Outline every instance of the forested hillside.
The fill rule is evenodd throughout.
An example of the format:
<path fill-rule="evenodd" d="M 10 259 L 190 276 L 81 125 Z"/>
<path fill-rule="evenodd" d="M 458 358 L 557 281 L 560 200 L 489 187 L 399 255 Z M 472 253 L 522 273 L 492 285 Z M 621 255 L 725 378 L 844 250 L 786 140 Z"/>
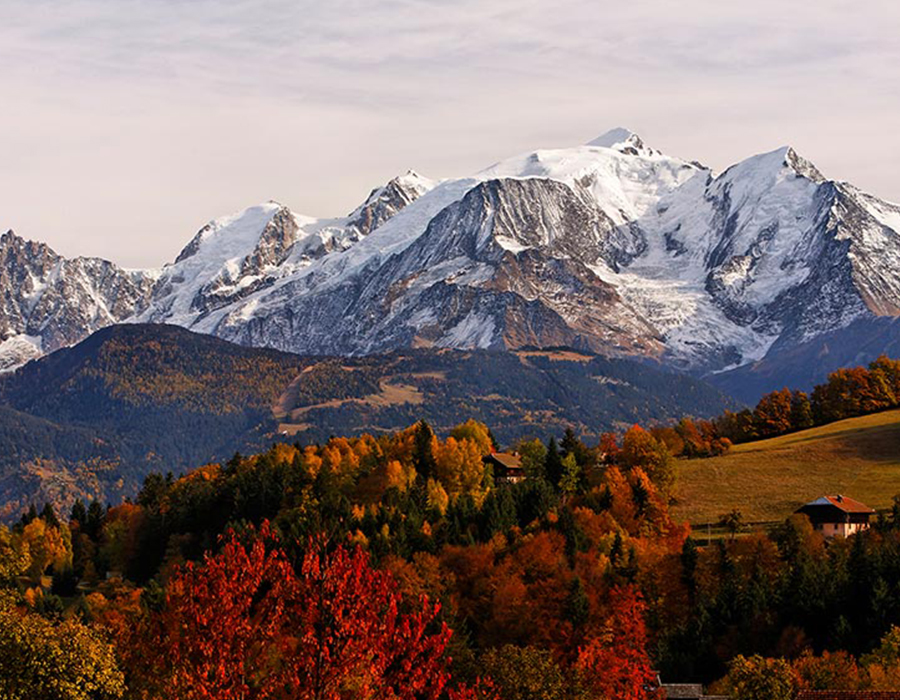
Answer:
<path fill-rule="evenodd" d="M 275 431 L 270 407 L 281 391 L 304 366 L 301 358 L 273 351 L 245 348 L 175 327 L 122 325 L 101 330 L 79 345 L 58 351 L 0 379 L 0 399 L 8 406 L 0 414 L 0 430 L 7 439 L 0 463 L 2 474 L 0 498 L 4 514 L 18 514 L 31 501 L 45 500 L 69 507 L 76 497 L 97 498 L 114 502 L 135 491 L 149 470 L 180 472 L 207 461 L 226 458 L 237 450 L 262 449 Z"/>
<path fill-rule="evenodd" d="M 48 501 L 68 510 L 76 496 L 115 504 L 135 493 L 144 476 L 152 470 L 177 474 L 200 464 L 260 450 L 277 441 L 308 443 L 327 440 L 330 436 L 397 431 L 425 416 L 443 434 L 470 417 L 490 421 L 504 443 L 523 436 L 545 436 L 568 427 L 594 441 L 601 432 L 630 424 L 672 421 L 683 414 L 712 415 L 734 405 L 728 398 L 707 384 L 629 361 L 613 360 L 562 350 L 507 353 L 422 350 L 362 358 L 306 358 L 270 350 L 243 347 L 170 325 L 118 325 L 101 330 L 80 344 L 34 361 L 12 374 L 0 375 L 0 433 L 7 439 L 0 461 L 0 516 L 18 516 L 30 502 Z"/>
<path fill-rule="evenodd" d="M 517 445 L 527 477 L 518 483 L 501 482 L 482 458 L 494 448 L 488 427 L 470 420 L 440 440 L 424 421 L 392 435 L 334 438 L 319 446 L 278 445 L 261 454 L 201 467 L 178 479 L 149 475 L 135 501 L 111 508 L 78 502 L 63 520 L 50 508 L 28 513 L 11 530 L 0 526 L 0 640 L 0 693 L 14 687 L 37 697 L 67 680 L 79 687 L 90 683 L 102 699 L 193 697 L 359 697 L 395 697 L 410 700 L 594 700 L 601 698 L 648 700 L 658 696 L 654 668 L 669 682 L 702 682 L 740 699 L 790 700 L 798 689 L 891 689 L 900 679 L 900 609 L 892 592 L 900 575 L 900 508 L 879 519 L 868 532 L 828 544 L 804 516 L 792 516 L 766 533 L 697 546 L 688 525 L 673 521 L 666 502 L 678 487 L 666 446 L 638 427 L 596 449 L 567 433 L 560 442 L 527 441 Z M 21 678 L 14 671 L 24 665 L 35 671 Z M 72 692 L 52 697 L 70 700 L 83 697 Z M 49 653 L 58 663 L 37 663 Z"/>
<path fill-rule="evenodd" d="M 706 383 L 647 364 L 613 359 L 562 348 L 503 352 L 440 350 L 415 350 L 358 358 L 327 358 L 309 366 L 283 395 L 279 408 L 283 429 L 303 441 L 327 439 L 330 435 L 397 431 L 423 417 L 442 435 L 464 419 L 475 418 L 490 425 L 497 438 L 504 444 L 523 437 L 546 437 L 569 427 L 586 440 L 596 442 L 603 431 L 622 430 L 635 423 L 652 424 L 673 422 L 685 415 L 708 417 L 721 408 L 733 408 L 739 404 Z"/>

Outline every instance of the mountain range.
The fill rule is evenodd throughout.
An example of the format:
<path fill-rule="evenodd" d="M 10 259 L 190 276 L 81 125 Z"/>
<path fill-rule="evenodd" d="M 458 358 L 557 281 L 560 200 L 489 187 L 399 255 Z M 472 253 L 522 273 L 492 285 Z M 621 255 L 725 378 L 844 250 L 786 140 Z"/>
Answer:
<path fill-rule="evenodd" d="M 433 181 L 411 171 L 374 190 L 350 215 L 329 220 L 304 216 L 271 201 L 207 223 L 169 265 L 157 270 L 126 270 L 98 258 L 63 259 L 43 244 L 23 240 L 10 231 L 0 238 L 0 363 L 5 369 L 81 340 L 101 327 L 122 322 L 174 324 L 244 345 L 311 355 L 357 356 L 406 348 L 508 349 L 564 346 L 607 356 L 639 358 L 708 378 L 748 401 L 788 379 L 803 387 L 821 379 L 821 373 L 851 361 L 864 361 L 893 346 L 900 307 L 900 207 L 827 177 L 789 146 L 746 159 L 718 174 L 696 162 L 664 155 L 627 130 L 616 129 L 581 147 L 537 151 L 504 160 L 470 177 Z"/>

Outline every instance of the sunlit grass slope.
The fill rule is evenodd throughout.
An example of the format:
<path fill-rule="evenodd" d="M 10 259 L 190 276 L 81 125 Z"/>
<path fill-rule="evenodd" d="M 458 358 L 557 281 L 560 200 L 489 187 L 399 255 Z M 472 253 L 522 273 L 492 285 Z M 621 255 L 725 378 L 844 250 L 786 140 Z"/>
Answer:
<path fill-rule="evenodd" d="M 687 520 L 694 525 L 717 521 L 720 515 L 734 508 L 739 509 L 747 522 L 777 521 L 785 518 L 803 503 L 825 494 L 845 494 L 877 509 L 889 507 L 895 494 L 900 494 L 900 409 L 850 419 L 772 439 L 734 446 L 729 454 L 716 458 L 679 461 L 678 502 L 673 510 L 677 520 Z"/>

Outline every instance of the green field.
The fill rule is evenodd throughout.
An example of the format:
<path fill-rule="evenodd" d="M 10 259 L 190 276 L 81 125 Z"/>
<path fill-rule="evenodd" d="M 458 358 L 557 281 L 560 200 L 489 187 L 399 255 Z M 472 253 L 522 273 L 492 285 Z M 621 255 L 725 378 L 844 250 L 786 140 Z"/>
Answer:
<path fill-rule="evenodd" d="M 671 508 L 676 521 L 688 521 L 694 526 L 717 521 L 722 514 L 736 507 L 748 523 L 782 521 L 803 503 L 826 494 L 844 494 L 877 509 L 890 507 L 894 494 L 900 494 L 900 409 L 851 419 L 772 439 L 737 445 L 724 457 L 678 461 L 677 503 Z"/>

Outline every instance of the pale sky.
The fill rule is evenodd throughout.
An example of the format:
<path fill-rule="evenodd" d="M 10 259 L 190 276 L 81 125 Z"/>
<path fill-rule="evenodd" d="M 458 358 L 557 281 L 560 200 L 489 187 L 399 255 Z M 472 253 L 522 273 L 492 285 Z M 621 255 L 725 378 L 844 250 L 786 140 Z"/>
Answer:
<path fill-rule="evenodd" d="M 900 7 L 894 0 L 619 1 L 587 0 L 140 0 L 0 0 L 0 229 L 47 242 L 63 255 L 98 255 L 130 267 L 157 266 L 170 260 L 207 220 L 271 198 L 307 215 L 334 216 L 348 213 L 377 185 L 411 168 L 433 178 L 463 176 L 525 150 L 581 144 L 615 126 L 629 127 L 655 148 L 720 169 L 743 157 L 791 144 L 829 177 L 846 180 L 889 200 L 900 201 Z"/>

